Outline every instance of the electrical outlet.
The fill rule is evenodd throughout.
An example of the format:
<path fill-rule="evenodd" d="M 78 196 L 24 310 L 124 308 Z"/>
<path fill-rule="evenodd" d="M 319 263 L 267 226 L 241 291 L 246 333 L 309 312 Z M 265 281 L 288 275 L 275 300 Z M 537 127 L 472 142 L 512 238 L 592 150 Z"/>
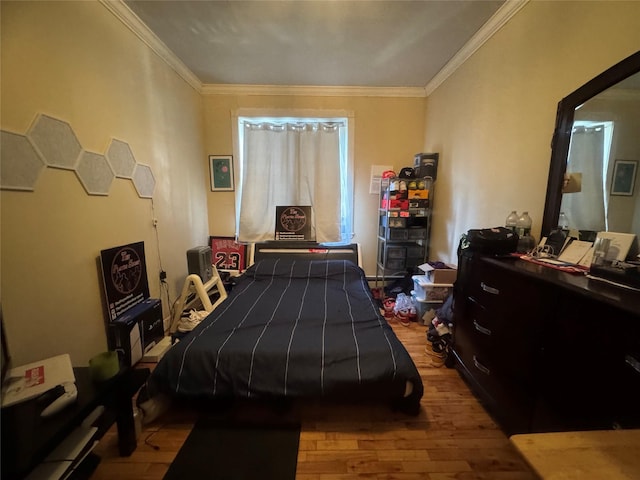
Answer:
<path fill-rule="evenodd" d="M 167 275 L 165 271 L 161 270 L 159 276 L 161 284 L 162 282 L 163 284 L 166 280 Z"/>

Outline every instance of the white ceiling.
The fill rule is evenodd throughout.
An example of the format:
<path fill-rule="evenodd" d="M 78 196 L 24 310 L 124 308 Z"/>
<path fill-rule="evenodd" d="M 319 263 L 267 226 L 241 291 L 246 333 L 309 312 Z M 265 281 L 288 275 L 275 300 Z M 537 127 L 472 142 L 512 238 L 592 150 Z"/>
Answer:
<path fill-rule="evenodd" d="M 484 0 L 415 0 L 411 1 L 333 0 L 192 1 L 124 0 L 125 4 L 186 67 L 204 85 L 242 85 L 424 88 L 472 41 L 495 20 L 497 11 L 524 1 Z"/>

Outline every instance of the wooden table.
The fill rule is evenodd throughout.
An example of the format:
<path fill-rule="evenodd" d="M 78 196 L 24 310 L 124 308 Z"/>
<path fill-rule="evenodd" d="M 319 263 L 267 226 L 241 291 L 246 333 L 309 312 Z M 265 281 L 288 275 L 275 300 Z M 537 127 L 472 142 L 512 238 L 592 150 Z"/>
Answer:
<path fill-rule="evenodd" d="M 62 442 L 100 405 L 105 406 L 105 412 L 94 422 L 98 429 L 96 439 L 101 437 L 115 421 L 117 425 L 119 452 L 121 456 L 130 456 L 137 446 L 132 403 L 132 398 L 144 383 L 151 372 L 147 369 L 126 369 L 104 382 L 93 382 L 89 367 L 77 367 L 73 369 L 78 391 L 77 401 L 57 414 L 44 418 L 39 415 L 44 406 L 35 398 L 2 409 L 1 436 L 1 475 L 3 479 L 17 479 L 24 478 L 39 464 Z"/>
<path fill-rule="evenodd" d="M 640 430 L 607 430 L 605 431 L 556 432 L 551 433 L 519 434 L 510 437 L 512 442 L 540 477 L 545 480 L 592 480 L 640 479 Z"/>

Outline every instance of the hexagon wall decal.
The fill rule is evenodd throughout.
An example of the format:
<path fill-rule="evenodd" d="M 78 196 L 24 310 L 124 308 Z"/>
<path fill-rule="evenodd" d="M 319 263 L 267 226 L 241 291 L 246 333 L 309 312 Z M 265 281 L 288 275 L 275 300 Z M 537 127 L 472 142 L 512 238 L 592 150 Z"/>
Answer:
<path fill-rule="evenodd" d="M 105 156 L 96 153 L 84 151 L 81 155 L 75 170 L 77 176 L 88 194 L 93 195 L 108 195 L 110 186 L 115 177 L 114 173 Z"/>
<path fill-rule="evenodd" d="M 106 156 L 116 176 L 117 177 L 131 179 L 136 165 L 136 161 L 128 144 L 122 141 L 113 138 L 106 153 Z"/>
<path fill-rule="evenodd" d="M 152 198 L 155 185 L 155 180 L 149 166 L 137 164 L 133 176 L 133 182 L 138 194 L 142 198 Z"/>
<path fill-rule="evenodd" d="M 49 167 L 73 170 L 86 191 L 89 195 L 107 195 L 115 177 L 131 179 L 140 198 L 152 198 L 155 182 L 151 168 L 137 163 L 128 143 L 116 139 L 112 139 L 105 155 L 83 150 L 73 130 L 67 122 L 39 113 L 26 135 L 1 130 L 0 189 L 33 191 L 40 173 L 44 168 Z"/>
<path fill-rule="evenodd" d="M 69 124 L 61 120 L 56 119 L 40 113 L 27 135 L 41 155 L 47 165 L 51 167 L 73 170 L 83 149 Z"/>
<path fill-rule="evenodd" d="M 3 189 L 33 191 L 37 180 L 41 172 L 45 167 L 44 161 L 26 136 L 2 130 L 0 140 L 1 149 L 0 172 L 0 187 Z"/>

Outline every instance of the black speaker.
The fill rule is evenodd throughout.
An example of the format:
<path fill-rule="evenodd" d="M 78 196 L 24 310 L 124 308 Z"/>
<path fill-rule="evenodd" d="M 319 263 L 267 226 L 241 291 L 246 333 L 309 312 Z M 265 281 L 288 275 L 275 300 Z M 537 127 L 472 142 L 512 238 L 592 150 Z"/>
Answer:
<path fill-rule="evenodd" d="M 201 280 L 205 283 L 211 279 L 213 275 L 212 268 L 212 249 L 208 246 L 201 246 L 199 247 L 195 247 L 187 251 L 187 256 L 188 270 L 189 274 L 196 274 L 200 276 Z"/>

